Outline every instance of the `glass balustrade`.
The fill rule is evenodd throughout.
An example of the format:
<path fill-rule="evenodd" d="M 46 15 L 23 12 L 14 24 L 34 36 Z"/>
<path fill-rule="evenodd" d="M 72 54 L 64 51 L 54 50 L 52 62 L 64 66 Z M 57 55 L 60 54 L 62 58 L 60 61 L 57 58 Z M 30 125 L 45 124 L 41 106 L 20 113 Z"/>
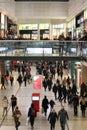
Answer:
<path fill-rule="evenodd" d="M 24 56 L 50 56 L 52 57 L 61 56 L 65 57 L 64 56 L 70 57 L 71 56 L 82 56 L 86 57 L 87 55 L 87 42 L 81 41 L 65 41 L 61 42 L 57 40 L 48 40 L 40 41 L 24 40 L 0 40 L 0 56 L 21 56 L 19 57 Z"/>

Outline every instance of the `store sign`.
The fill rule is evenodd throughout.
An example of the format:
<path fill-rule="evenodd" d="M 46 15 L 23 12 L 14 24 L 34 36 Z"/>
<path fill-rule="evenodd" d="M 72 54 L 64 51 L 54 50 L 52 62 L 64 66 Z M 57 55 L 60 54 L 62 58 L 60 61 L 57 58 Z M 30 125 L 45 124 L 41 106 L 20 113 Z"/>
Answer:
<path fill-rule="evenodd" d="M 19 30 L 34 30 L 38 29 L 38 24 L 19 24 Z"/>
<path fill-rule="evenodd" d="M 37 75 L 33 77 L 33 85 L 34 89 L 41 89 L 42 84 L 41 86 L 42 79 L 42 76 L 41 75 Z"/>
<path fill-rule="evenodd" d="M 76 28 L 79 27 L 80 27 L 80 26 L 84 21 L 84 12 L 81 12 L 80 14 L 76 16 Z"/>

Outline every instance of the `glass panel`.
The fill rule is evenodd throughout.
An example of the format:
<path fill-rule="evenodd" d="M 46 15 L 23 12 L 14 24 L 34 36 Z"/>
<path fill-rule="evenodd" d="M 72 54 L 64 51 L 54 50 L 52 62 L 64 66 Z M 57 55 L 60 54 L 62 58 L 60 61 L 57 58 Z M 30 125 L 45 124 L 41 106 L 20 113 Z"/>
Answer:
<path fill-rule="evenodd" d="M 0 40 L 0 56 L 28 56 L 49 56 L 53 57 L 58 56 L 70 56 L 68 57 L 77 56 L 75 57 L 80 56 L 85 56 L 86 58 L 87 54 L 87 42 L 83 41 L 65 41 L 61 42 L 57 40 L 45 40 L 39 41 L 35 40 L 37 41 L 29 40 Z"/>

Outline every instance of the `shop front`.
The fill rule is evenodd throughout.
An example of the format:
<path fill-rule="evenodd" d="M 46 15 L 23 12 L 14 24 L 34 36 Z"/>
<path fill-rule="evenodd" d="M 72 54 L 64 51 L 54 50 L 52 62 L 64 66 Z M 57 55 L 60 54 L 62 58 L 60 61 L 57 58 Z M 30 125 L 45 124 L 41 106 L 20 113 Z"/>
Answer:
<path fill-rule="evenodd" d="M 52 27 L 52 38 L 53 40 L 57 40 L 60 34 L 61 35 L 63 33 L 67 32 L 66 31 L 64 27 L 64 24 L 53 24 Z"/>
<path fill-rule="evenodd" d="M 84 33 L 84 11 L 82 11 L 82 12 L 78 14 L 75 18 L 76 26 L 76 38 L 81 38 Z"/>
<path fill-rule="evenodd" d="M 49 40 L 50 38 L 50 24 L 46 23 L 42 24 L 39 24 L 40 37 L 40 40 Z"/>
<path fill-rule="evenodd" d="M 19 33 L 22 37 L 22 38 L 30 40 L 37 40 L 38 38 L 38 24 L 19 24 Z"/>
<path fill-rule="evenodd" d="M 76 29 L 75 28 L 75 18 L 71 19 L 67 24 L 67 34 L 71 36 L 73 38 L 74 38 L 76 34 L 75 33 Z"/>

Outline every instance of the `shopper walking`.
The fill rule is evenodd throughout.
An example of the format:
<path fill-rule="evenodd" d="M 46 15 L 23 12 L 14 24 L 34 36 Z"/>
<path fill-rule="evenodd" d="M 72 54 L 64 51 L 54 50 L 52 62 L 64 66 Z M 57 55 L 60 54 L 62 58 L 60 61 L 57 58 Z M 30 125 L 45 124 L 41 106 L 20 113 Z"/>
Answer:
<path fill-rule="evenodd" d="M 77 94 L 75 93 L 73 96 L 72 100 L 74 112 L 74 116 L 78 116 L 78 110 L 79 102 L 79 98 Z"/>
<path fill-rule="evenodd" d="M 3 111 L 3 115 L 2 116 L 8 115 L 7 114 L 8 104 L 8 100 L 6 96 L 4 96 L 2 100 Z"/>
<path fill-rule="evenodd" d="M 43 100 L 42 101 L 42 107 L 44 111 L 46 117 L 47 114 L 47 111 L 49 102 L 47 98 L 47 96 L 44 96 Z"/>
<path fill-rule="evenodd" d="M 34 126 L 35 118 L 37 115 L 36 109 L 33 103 L 32 103 L 28 111 L 28 117 L 30 122 L 31 128 L 33 130 Z"/>
<path fill-rule="evenodd" d="M 84 97 L 83 96 L 80 102 L 82 114 L 82 117 L 85 117 L 86 105 L 86 101 Z"/>
<path fill-rule="evenodd" d="M 61 130 L 65 130 L 65 125 L 67 122 L 68 119 L 69 121 L 69 117 L 67 111 L 65 110 L 63 104 L 61 107 L 61 110 L 59 110 L 58 115 L 58 120 L 60 117 L 60 120 Z"/>
<path fill-rule="evenodd" d="M 58 94 L 58 88 L 55 82 L 53 86 L 53 91 L 55 99 L 56 101 L 58 97 L 57 92 Z"/>
<path fill-rule="evenodd" d="M 24 85 L 26 88 L 28 77 L 27 79 L 27 74 L 25 74 L 24 77 L 23 82 L 24 80 Z"/>
<path fill-rule="evenodd" d="M 55 126 L 57 118 L 57 114 L 54 108 L 53 108 L 50 113 L 48 119 L 50 123 L 50 130 L 55 130 Z"/>
<path fill-rule="evenodd" d="M 18 83 L 19 83 L 19 87 L 21 87 L 22 81 L 22 75 L 20 73 L 17 79 Z"/>
<path fill-rule="evenodd" d="M 5 84 L 5 76 L 3 74 L 1 77 L 1 86 L 2 84 L 1 89 L 5 88 L 3 89 L 6 89 Z"/>
<path fill-rule="evenodd" d="M 13 114 L 15 123 L 15 126 L 16 130 L 18 130 L 18 128 L 20 125 L 21 124 L 20 119 L 22 114 L 21 113 L 21 112 L 18 107 L 16 107 Z"/>
<path fill-rule="evenodd" d="M 13 95 L 11 96 L 11 100 L 12 112 L 12 117 L 13 115 L 14 110 L 17 105 L 17 97 Z"/>
<path fill-rule="evenodd" d="M 10 76 L 10 83 L 12 87 L 13 85 L 14 78 L 11 74 Z"/>

